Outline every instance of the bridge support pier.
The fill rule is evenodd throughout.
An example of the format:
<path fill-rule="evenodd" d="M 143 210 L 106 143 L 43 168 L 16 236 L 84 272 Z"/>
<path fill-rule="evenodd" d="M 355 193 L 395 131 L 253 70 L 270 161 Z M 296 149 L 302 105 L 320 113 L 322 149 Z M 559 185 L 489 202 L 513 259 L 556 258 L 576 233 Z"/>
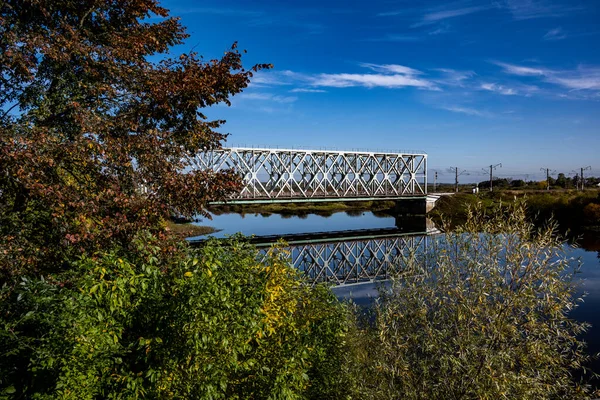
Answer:
<path fill-rule="evenodd" d="M 417 216 L 425 216 L 427 213 L 427 198 L 407 198 L 395 202 L 394 212 L 396 216 L 400 217 Z"/>
<path fill-rule="evenodd" d="M 403 199 L 395 202 L 394 212 L 395 218 L 395 224 L 397 228 L 404 232 L 425 232 L 427 228 L 426 224 L 427 202 L 425 198 L 416 198 L 414 199 Z"/>

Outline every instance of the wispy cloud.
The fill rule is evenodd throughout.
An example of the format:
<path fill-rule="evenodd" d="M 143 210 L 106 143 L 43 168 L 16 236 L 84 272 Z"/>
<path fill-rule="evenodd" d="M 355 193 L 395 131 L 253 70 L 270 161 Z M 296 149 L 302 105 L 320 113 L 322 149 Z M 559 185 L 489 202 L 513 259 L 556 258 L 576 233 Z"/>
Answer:
<path fill-rule="evenodd" d="M 420 79 L 405 75 L 397 74 L 392 75 L 376 74 L 355 74 L 341 73 L 339 74 L 321 74 L 316 77 L 313 82 L 313 86 L 332 87 L 350 87 L 361 86 L 370 88 L 377 87 L 393 88 L 410 87 L 408 86 L 431 89 L 435 89 L 435 85 L 426 80 Z"/>
<path fill-rule="evenodd" d="M 417 14 L 422 13 L 422 8 L 404 8 L 400 9 L 383 12 L 382 12 L 375 14 L 380 17 L 391 17 L 409 15 L 413 15 Z"/>
<path fill-rule="evenodd" d="M 395 34 L 387 34 L 381 37 L 370 38 L 364 39 L 364 41 L 371 42 L 415 42 L 422 41 L 424 38 L 420 36 L 409 35 Z"/>
<path fill-rule="evenodd" d="M 320 89 L 302 88 L 295 88 L 289 91 L 292 93 L 325 93 L 328 91 Z"/>
<path fill-rule="evenodd" d="M 556 0 L 552 1 L 548 0 L 504 0 L 504 5 L 511 13 L 516 20 L 524 20 L 538 18 L 558 17 L 563 16 L 572 12 L 579 11 L 583 9 L 581 6 L 573 6 L 572 3 L 568 5 L 563 4 L 559 4 Z"/>
<path fill-rule="evenodd" d="M 427 35 L 431 36 L 435 36 L 447 33 L 451 31 L 449 24 L 443 23 L 444 24 L 440 24 L 429 31 L 428 30 Z"/>
<path fill-rule="evenodd" d="M 385 64 L 379 65 L 381 64 L 365 63 L 358 63 L 362 67 L 368 68 L 374 71 L 389 74 L 417 75 L 421 75 L 422 73 L 421 71 L 408 67 L 402 65 L 394 64 Z"/>
<path fill-rule="evenodd" d="M 511 88 L 501 85 L 493 83 L 485 83 L 481 84 L 480 88 L 484 90 L 498 93 L 504 95 L 517 95 L 518 91 L 512 88 Z"/>
<path fill-rule="evenodd" d="M 442 76 L 436 79 L 435 81 L 445 86 L 454 86 L 463 87 L 466 82 L 477 74 L 473 71 L 464 71 L 445 68 L 437 68 L 432 70 L 435 71 L 440 72 Z"/>
<path fill-rule="evenodd" d="M 293 71 L 287 70 L 281 71 L 262 71 L 256 72 L 251 80 L 251 86 L 273 86 L 292 85 L 299 81 L 307 80 L 309 78 L 305 75 Z"/>
<path fill-rule="evenodd" d="M 492 6 L 488 5 L 479 5 L 475 6 L 452 8 L 444 9 L 437 11 L 427 13 L 423 16 L 422 21 L 413 26 L 420 26 L 437 22 L 446 19 L 458 17 L 475 13 L 489 9 Z"/>
<path fill-rule="evenodd" d="M 269 101 L 282 104 L 287 104 L 295 102 L 298 98 L 294 96 L 285 96 L 277 95 L 270 93 L 243 93 L 238 95 L 238 99 L 246 100 L 250 100 Z"/>
<path fill-rule="evenodd" d="M 408 8 L 377 13 L 378 17 L 402 17 L 406 16 L 420 19 L 411 27 L 418 27 L 436 23 L 442 21 L 467 15 L 487 10 L 496 7 L 491 1 L 484 4 L 471 0 L 460 0 L 452 2 L 446 3 L 441 6 L 434 7 Z M 446 31 L 446 29 L 441 29 L 437 30 L 433 30 L 431 34 L 438 34 Z"/>
<path fill-rule="evenodd" d="M 180 7 L 172 9 L 173 15 L 194 14 L 210 14 L 214 15 L 235 16 L 258 17 L 264 15 L 264 12 L 260 11 L 244 9 L 230 8 L 225 7 L 221 8 L 211 7 Z"/>
<path fill-rule="evenodd" d="M 567 34 L 561 27 L 557 27 L 548 31 L 543 37 L 544 40 L 552 41 L 565 39 L 568 35 Z"/>
<path fill-rule="evenodd" d="M 458 106 L 447 106 L 443 105 L 438 107 L 442 109 L 451 112 L 481 117 L 491 117 L 494 115 L 488 112 L 468 107 Z"/>
<path fill-rule="evenodd" d="M 413 87 L 432 90 L 439 90 L 434 82 L 421 76 L 423 72 L 406 66 L 395 64 L 385 64 L 359 63 L 360 67 L 374 71 L 370 73 L 329 73 L 307 74 L 290 71 L 269 71 L 262 73 L 257 73 L 252 80 L 252 85 L 259 87 L 264 86 L 271 86 L 292 85 L 299 86 L 295 92 L 305 92 L 309 90 L 323 90 L 319 87 L 365 87 L 369 88 L 380 87 L 390 88 Z"/>
<path fill-rule="evenodd" d="M 410 32 L 412 33 L 389 33 L 379 37 L 363 39 L 363 41 L 374 42 L 402 42 L 400 43 L 422 42 L 447 33 L 452 31 L 449 23 L 439 23 L 427 27 L 429 28 L 418 33 Z M 420 26 L 420 23 L 416 25 Z"/>
<path fill-rule="evenodd" d="M 561 70 L 535 67 L 535 68 L 505 63 L 497 63 L 496 64 L 502 67 L 506 73 L 521 76 L 534 76 L 541 77 L 545 82 L 555 84 L 571 90 L 600 90 L 600 67 L 596 66 L 590 67 L 580 67 L 574 70 Z"/>
<path fill-rule="evenodd" d="M 361 63 L 360 66 L 374 71 L 375 73 L 358 74 L 356 73 L 342 73 L 330 74 L 324 73 L 313 76 L 311 86 L 334 87 L 352 87 L 359 86 L 371 88 L 376 87 L 393 88 L 410 87 L 414 87 L 433 90 L 438 90 L 437 86 L 431 81 L 427 79 L 419 77 L 423 73 L 418 70 L 398 64 L 383 64 Z"/>
<path fill-rule="evenodd" d="M 517 65 L 499 62 L 495 62 L 493 63 L 503 68 L 505 72 L 513 75 L 524 76 L 543 76 L 547 74 L 547 70 L 541 68 L 521 66 Z"/>
<path fill-rule="evenodd" d="M 556 71 L 546 77 L 549 82 L 554 83 L 573 90 L 600 90 L 600 67 L 581 67 L 574 71 L 562 71 L 558 72 Z"/>

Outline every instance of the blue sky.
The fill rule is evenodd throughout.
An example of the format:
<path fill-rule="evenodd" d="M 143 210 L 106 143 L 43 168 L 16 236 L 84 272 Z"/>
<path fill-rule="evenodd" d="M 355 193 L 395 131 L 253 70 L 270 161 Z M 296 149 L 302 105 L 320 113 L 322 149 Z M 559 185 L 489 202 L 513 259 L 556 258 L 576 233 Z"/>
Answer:
<path fill-rule="evenodd" d="M 233 98 L 232 107 L 219 106 L 207 111 L 209 118 L 223 118 L 228 121 L 222 130 L 231 134 L 228 145 L 352 148 L 427 151 L 430 170 L 438 170 L 441 181 L 453 181 L 449 166 L 472 171 L 463 181 L 483 180 L 482 167 L 502 163 L 495 173 L 500 177 L 542 179 L 541 166 L 571 175 L 581 167 L 592 166 L 591 175 L 600 175 L 600 2 L 596 0 L 502 0 L 416 1 L 398 0 L 344 1 L 330 0 L 312 1 L 212 1 L 170 0 L 161 3 L 180 17 L 192 36 L 173 52 L 197 51 L 207 59 L 219 57 L 235 41 L 247 52 L 244 64 L 273 63 L 273 70 L 256 74 L 250 87 Z"/>

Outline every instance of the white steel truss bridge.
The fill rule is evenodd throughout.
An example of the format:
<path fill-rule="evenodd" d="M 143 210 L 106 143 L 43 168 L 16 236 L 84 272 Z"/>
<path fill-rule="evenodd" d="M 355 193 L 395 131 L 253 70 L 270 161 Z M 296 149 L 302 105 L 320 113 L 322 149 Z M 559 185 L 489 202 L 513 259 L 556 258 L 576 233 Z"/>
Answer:
<path fill-rule="evenodd" d="M 427 235 L 399 235 L 401 236 L 360 239 L 338 239 L 333 241 L 311 242 L 292 244 L 281 249 L 289 253 L 291 264 L 305 275 L 311 284 L 326 283 L 338 286 L 373 282 L 390 279 L 393 275 L 402 271 L 410 262 L 418 257 L 425 257 L 428 250 L 428 242 L 435 238 Z M 268 247 L 260 250 L 266 254 Z"/>
<path fill-rule="evenodd" d="M 300 150 L 257 148 L 242 148 L 238 147 L 207 151 L 199 154 L 193 160 L 194 168 L 217 171 L 225 169 L 234 169 L 243 179 L 244 185 L 242 190 L 227 202 L 231 204 L 266 202 L 347 201 L 358 200 L 395 199 L 411 197 L 425 197 L 427 193 L 427 154 L 421 153 L 364 152 L 319 150 Z"/>

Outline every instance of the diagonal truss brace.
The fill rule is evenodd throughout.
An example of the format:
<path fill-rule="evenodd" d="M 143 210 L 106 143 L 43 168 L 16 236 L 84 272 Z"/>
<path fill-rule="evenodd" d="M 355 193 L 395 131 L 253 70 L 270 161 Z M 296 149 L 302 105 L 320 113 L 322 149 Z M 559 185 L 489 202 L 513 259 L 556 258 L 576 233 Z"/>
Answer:
<path fill-rule="evenodd" d="M 340 151 L 230 148 L 202 152 L 191 160 L 194 169 L 211 170 L 234 169 L 244 180 L 244 189 L 231 199 L 282 199 L 357 198 L 419 196 L 426 195 L 427 181 L 427 155 L 423 153 L 409 153 L 359 152 Z"/>

